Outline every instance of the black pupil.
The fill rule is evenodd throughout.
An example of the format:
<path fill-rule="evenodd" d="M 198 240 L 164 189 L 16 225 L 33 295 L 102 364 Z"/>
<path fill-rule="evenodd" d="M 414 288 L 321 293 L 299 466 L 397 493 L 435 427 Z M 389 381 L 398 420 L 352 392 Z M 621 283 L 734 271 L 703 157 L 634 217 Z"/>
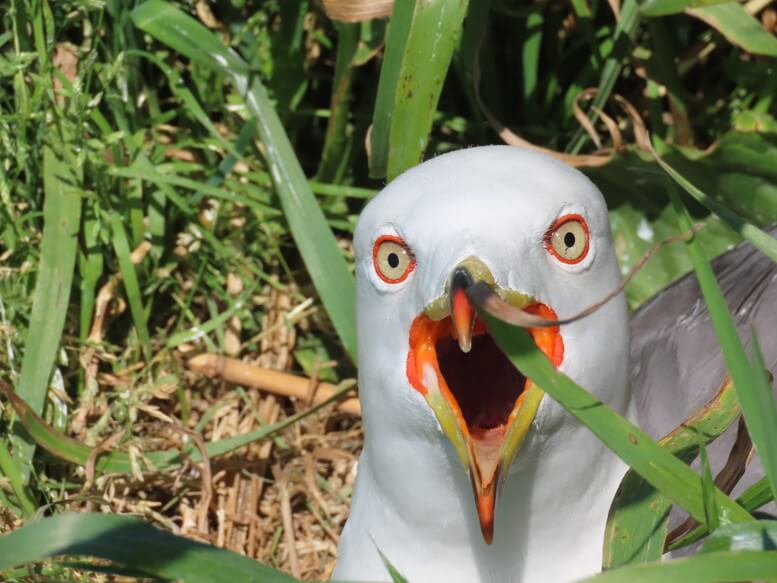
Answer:
<path fill-rule="evenodd" d="M 571 232 L 567 232 L 564 236 L 564 243 L 567 248 L 572 247 L 573 247 L 576 241 L 575 235 Z"/>
<path fill-rule="evenodd" d="M 399 266 L 400 260 L 398 255 L 399 254 L 391 252 L 387 257 L 387 261 L 390 267 L 392 268 L 396 268 Z"/>

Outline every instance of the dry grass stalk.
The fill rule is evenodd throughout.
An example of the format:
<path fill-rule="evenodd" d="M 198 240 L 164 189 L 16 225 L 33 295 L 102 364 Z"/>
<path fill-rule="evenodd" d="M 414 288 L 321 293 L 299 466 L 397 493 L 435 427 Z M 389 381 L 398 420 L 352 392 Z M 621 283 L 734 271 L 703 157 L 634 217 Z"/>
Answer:
<path fill-rule="evenodd" d="M 191 370 L 213 378 L 219 378 L 232 383 L 254 387 L 277 395 L 284 396 L 306 401 L 310 395 L 311 380 L 292 374 L 260 367 L 234 359 L 211 353 L 203 353 L 188 360 L 187 365 Z M 323 382 L 319 383 L 312 382 L 315 390 L 310 403 L 320 403 L 331 397 L 338 390 L 333 384 Z M 337 406 L 337 410 L 360 416 L 360 406 L 357 398 L 351 398 L 344 401 Z"/>
<path fill-rule="evenodd" d="M 280 495 L 281 512 L 284 532 L 292 575 L 297 578 L 301 578 L 301 570 L 297 550 L 297 543 L 295 537 L 295 531 L 293 523 L 291 507 L 291 502 L 285 478 L 280 470 L 275 466 L 273 470 Z"/>
<path fill-rule="evenodd" d="M 359 22 L 373 19 L 386 18 L 390 16 L 393 8 L 393 0 L 323 0 L 324 9 L 328 17 L 334 20 L 345 22 Z"/>
<path fill-rule="evenodd" d="M 125 308 L 124 301 L 116 301 L 116 289 L 122 279 L 121 274 L 117 273 L 112 276 L 100 289 L 96 297 L 93 319 L 89 334 L 87 338 L 88 346 L 80 356 L 80 364 L 84 370 L 86 390 L 78 409 L 74 413 L 73 426 L 76 432 L 80 434 L 84 431 L 87 417 L 92 407 L 90 388 L 97 386 L 98 366 L 99 368 L 98 356 L 108 322 L 110 318 L 123 312 Z M 145 259 L 152 247 L 151 242 L 144 241 L 129 254 L 133 265 L 139 265 Z M 142 363 L 137 363 L 142 367 Z"/>
<path fill-rule="evenodd" d="M 239 356 L 242 345 L 241 341 L 242 325 L 242 321 L 237 315 L 233 315 L 229 320 L 226 326 L 224 334 L 224 350 L 228 356 Z M 241 294 L 243 290 L 243 281 L 237 274 L 231 273 L 227 273 L 227 291 L 232 298 L 235 298 Z"/>
<path fill-rule="evenodd" d="M 105 344 L 118 280 L 108 281 L 97 304 L 91 338 L 96 342 L 85 349 L 79 362 L 90 375 L 95 388 L 89 406 L 80 411 L 78 421 L 72 415 L 68 433 L 103 449 L 121 447 L 130 454 L 133 472 L 129 475 L 98 474 L 91 462 L 85 470 L 74 468 L 69 481 L 91 486 L 87 497 L 82 488 L 63 491 L 53 502 L 77 511 L 93 507 L 98 511 L 139 515 L 175 533 L 235 551 L 307 579 L 327 580 L 334 567 L 338 537 L 348 515 L 348 503 L 355 476 L 355 465 L 362 441 L 360 417 L 330 407 L 307 417 L 274 438 L 250 444 L 235 453 L 208 460 L 203 449 L 207 442 L 248 432 L 263 425 L 279 421 L 307 407 L 305 400 L 312 393 L 314 402 L 319 402 L 328 385 L 284 372 L 292 366 L 299 319 L 291 320 L 289 314 L 295 309 L 288 293 L 268 288 L 261 300 L 264 314 L 260 349 L 252 362 L 240 363 L 254 369 L 266 369 L 297 381 L 299 390 L 291 400 L 286 396 L 237 389 L 227 374 L 210 378 L 178 365 L 179 353 L 158 353 L 150 367 L 133 360 L 130 347 Z M 169 449 L 183 450 L 185 439 L 194 439 L 203 455 L 203 462 L 188 461 L 177 471 L 156 472 L 148 463 L 145 452 Z M 273 471 L 282 476 L 282 481 L 273 480 Z M 126 427 L 124 439 L 118 439 L 119 431 Z M 319 371 L 329 363 L 318 363 Z"/>

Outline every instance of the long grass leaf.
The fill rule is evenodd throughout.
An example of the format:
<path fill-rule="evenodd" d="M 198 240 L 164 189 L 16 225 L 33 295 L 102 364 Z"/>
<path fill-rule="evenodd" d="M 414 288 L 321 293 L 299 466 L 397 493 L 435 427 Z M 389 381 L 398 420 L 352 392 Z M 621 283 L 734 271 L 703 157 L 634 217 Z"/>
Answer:
<path fill-rule="evenodd" d="M 182 176 L 170 174 L 164 174 L 156 170 L 145 157 L 139 157 L 130 167 L 113 167 L 110 172 L 113 176 L 144 180 L 160 186 L 165 185 L 170 185 L 206 194 L 212 197 L 244 205 L 254 211 L 259 215 L 275 215 L 279 214 L 277 210 L 247 197 L 238 195 L 228 190 L 193 180 Z"/>
<path fill-rule="evenodd" d="M 136 26 L 199 64 L 223 72 L 233 81 L 254 117 L 272 178 L 293 237 L 317 291 L 347 352 L 355 359 L 356 349 L 354 304 L 355 298 L 354 281 L 343 256 L 307 181 L 287 135 L 264 87 L 241 58 L 227 47 L 212 33 L 201 24 L 172 5 L 158 0 L 149 0 L 133 11 L 132 18 Z"/>
<path fill-rule="evenodd" d="M 645 16 L 653 17 L 658 16 L 664 16 L 682 13 L 688 9 L 717 4 L 727 3 L 732 0 L 647 0 L 640 5 L 640 12 Z"/>
<path fill-rule="evenodd" d="M 179 98 L 186 109 L 208 132 L 211 137 L 222 147 L 227 150 L 233 155 L 237 155 L 232 145 L 220 134 L 190 89 L 184 85 L 179 72 L 175 70 L 157 56 L 146 51 L 136 50 L 128 50 L 127 56 L 137 56 L 148 60 L 158 67 L 167 79 L 170 90 Z"/>
<path fill-rule="evenodd" d="M 92 209 L 86 209 L 83 225 L 83 235 L 85 247 L 79 259 L 79 263 L 81 275 L 80 291 L 81 295 L 80 302 L 81 319 L 80 324 L 80 340 L 85 340 L 89 334 L 96 297 L 96 287 L 103 274 L 104 262 L 102 252 L 98 245 L 100 229 L 100 223 Z"/>
<path fill-rule="evenodd" d="M 467 6 L 467 0 L 397 0 L 394 5 L 384 61 L 378 87 L 371 140 L 370 174 L 375 177 L 385 176 L 390 180 L 409 168 L 421 162 L 427 145 L 442 88 L 452 59 L 454 49 L 458 43 Z"/>
<path fill-rule="evenodd" d="M 664 550 L 669 514 L 672 504 L 668 497 L 654 488 L 634 470 L 630 470 L 624 478 L 613 502 L 608 518 L 604 544 L 603 565 L 605 569 L 660 559 Z M 705 444 L 714 440 L 734 422 L 741 413 L 733 384 L 729 380 L 713 399 L 700 411 L 684 421 L 673 431 L 658 442 L 661 447 L 685 463 L 689 463 L 697 456 L 700 443 Z"/>
<path fill-rule="evenodd" d="M 415 0 L 395 0 L 393 7 L 386 42 L 387 49 L 382 62 L 370 136 L 369 173 L 373 178 L 383 178 L 388 174 L 389 142 L 391 123 L 391 114 L 398 89 L 399 80 L 413 19 Z"/>
<path fill-rule="evenodd" d="M 194 583 L 226 583 L 243 582 L 266 583 L 289 583 L 298 581 L 292 577 L 239 554 L 165 532 L 134 517 L 86 513 L 67 513 L 32 523 L 0 538 L 0 570 L 61 555 L 96 557 L 126 565 L 149 576 Z"/>
<path fill-rule="evenodd" d="M 526 377 L 531 379 L 597 436 L 603 443 L 646 480 L 663 492 L 700 522 L 705 523 L 705 515 L 700 477 L 678 459 L 664 450 L 641 429 L 616 413 L 565 375 L 555 369 L 547 358 L 535 345 L 526 331 L 503 322 L 481 310 L 481 316 L 486 321 L 489 331 L 501 350 Z M 752 516 L 716 488 L 716 499 L 721 512 L 721 518 L 727 522 L 752 521 Z"/>
<path fill-rule="evenodd" d="M 18 465 L 7 449 L 5 443 L 0 443 L 0 471 L 7 480 L 22 512 L 27 517 L 32 516 L 35 511 L 37 506 L 33 500 L 28 488 L 24 483 L 22 475 Z"/>
<path fill-rule="evenodd" d="M 727 552 L 702 555 L 684 559 L 622 567 L 583 580 L 578 583 L 664 583 L 672 581 L 686 583 L 716 583 L 773 579 L 777 570 L 777 552 L 758 552 L 744 551 L 742 552 Z"/>
<path fill-rule="evenodd" d="M 335 70 L 330 101 L 330 117 L 328 121 L 321 157 L 316 175 L 317 179 L 326 182 L 330 182 L 337 179 L 343 165 L 348 159 L 348 142 L 347 131 L 354 78 L 355 60 L 358 52 L 361 28 L 361 23 L 335 23 L 338 42 L 335 63 Z"/>
<path fill-rule="evenodd" d="M 376 549 L 384 565 L 392 580 L 392 583 L 408 583 L 407 579 L 403 576 L 384 554 L 380 549 Z"/>
<path fill-rule="evenodd" d="M 735 385 L 745 421 L 754 446 L 760 457 L 772 488 L 773 494 L 777 493 L 777 414 L 768 381 L 763 380 L 763 369 L 757 375 L 749 362 L 722 292 L 718 284 L 711 266 L 695 238 L 689 238 L 685 243 L 698 280 L 728 370 Z M 680 228 L 684 230 L 691 226 L 691 221 L 677 191 L 672 184 L 668 182 L 670 198 L 680 223 Z M 755 352 L 757 365 L 763 367 L 763 360 L 759 359 L 760 353 L 756 344 L 753 348 Z"/>
<path fill-rule="evenodd" d="M 701 6 L 687 10 L 687 14 L 698 18 L 717 30 L 730 42 L 741 47 L 752 54 L 766 55 L 773 57 L 777 56 L 777 38 L 771 33 L 766 30 L 759 20 L 748 12 L 744 5 L 737 2 L 728 2 L 709 6 Z"/>
<path fill-rule="evenodd" d="M 720 524 L 718 509 L 715 497 L 715 484 L 706 448 L 701 436 L 699 436 L 700 452 L 700 459 L 702 474 L 702 487 L 704 508 L 706 517 L 705 522 L 708 529 L 712 532 L 716 530 Z"/>
<path fill-rule="evenodd" d="M 151 342 L 148 329 L 146 312 L 143 305 L 142 297 L 135 267 L 130 256 L 131 252 L 125 231 L 119 214 L 111 212 L 109 221 L 111 226 L 113 246 L 119 262 L 119 266 L 122 277 L 133 322 L 147 360 L 151 359 L 152 355 Z"/>
<path fill-rule="evenodd" d="M 705 541 L 700 553 L 708 553 L 726 551 L 777 551 L 777 521 L 771 520 L 763 520 L 757 522 L 728 525 L 711 534 Z"/>
<path fill-rule="evenodd" d="M 748 511 L 752 513 L 761 508 L 773 500 L 770 486 L 766 478 L 762 478 L 745 490 L 736 500 L 737 503 Z M 709 532 L 705 525 L 700 525 L 695 528 L 686 534 L 672 542 L 666 549 L 670 551 L 682 548 L 695 542 L 706 536 Z"/>
<path fill-rule="evenodd" d="M 757 450 L 772 492 L 773 499 L 777 499 L 777 408 L 773 391 L 756 332 L 751 330 L 751 346 L 753 354 L 752 365 L 755 381 L 752 392 L 756 403 L 753 408 L 759 415 L 759 424 L 762 429 L 763 435 L 760 445 L 756 445 Z"/>
<path fill-rule="evenodd" d="M 46 146 L 43 153 L 44 183 L 45 194 L 43 239 L 41 245 L 40 261 L 33 300 L 30 324 L 25 341 L 25 351 L 17 391 L 19 396 L 38 414 L 42 414 L 52 371 L 55 363 L 64 326 L 74 273 L 81 213 L 80 178 L 77 171 L 50 147 Z M 24 481 L 28 481 L 30 463 L 36 446 L 28 436 L 16 436 L 14 447 L 14 457 L 21 462 Z"/>
<path fill-rule="evenodd" d="M 777 263 L 777 241 L 753 224 L 747 221 L 696 187 L 664 160 L 653 150 L 653 154 L 657 162 L 674 181 L 696 200 L 719 217 L 722 221 L 734 230 L 742 237 Z"/>

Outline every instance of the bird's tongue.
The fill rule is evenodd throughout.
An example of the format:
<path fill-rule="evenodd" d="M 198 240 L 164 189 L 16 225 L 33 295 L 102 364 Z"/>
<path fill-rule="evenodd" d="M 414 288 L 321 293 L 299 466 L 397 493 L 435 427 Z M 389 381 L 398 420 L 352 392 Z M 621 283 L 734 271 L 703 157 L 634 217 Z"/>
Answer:
<path fill-rule="evenodd" d="M 496 474 L 501 456 L 501 447 L 504 440 L 505 426 L 503 425 L 493 429 L 485 430 L 476 430 L 470 432 L 472 449 L 477 467 L 479 471 L 481 482 L 485 484 L 490 484 L 495 480 Z"/>
<path fill-rule="evenodd" d="M 462 462 L 470 471 L 483 536 L 487 543 L 492 542 L 496 491 L 501 468 L 509 464 L 526 434 L 542 397 L 542 392 L 518 372 L 500 350 L 479 320 L 473 321 L 471 343 L 466 341 L 463 352 L 457 332 L 467 328 L 449 317 L 434 321 L 422 313 L 413 322 L 410 332 L 407 374 L 410 384 L 425 397 Z M 536 344 L 551 360 L 556 367 L 563 359 L 563 344 L 557 327 L 530 330 Z M 536 303 L 524 309 L 555 320 L 555 312 L 543 304 Z"/>

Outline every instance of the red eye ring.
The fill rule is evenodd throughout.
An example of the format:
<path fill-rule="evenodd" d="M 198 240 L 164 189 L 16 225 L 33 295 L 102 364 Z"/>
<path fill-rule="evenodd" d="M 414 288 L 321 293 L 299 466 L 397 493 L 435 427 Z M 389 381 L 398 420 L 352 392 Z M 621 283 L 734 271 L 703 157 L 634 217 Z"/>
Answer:
<path fill-rule="evenodd" d="M 382 235 L 376 239 L 373 248 L 372 256 L 373 260 L 373 268 L 380 279 L 386 283 L 391 284 L 398 284 L 406 280 L 410 273 L 415 269 L 416 263 L 415 257 L 409 247 L 400 237 L 392 235 Z M 390 262 L 382 266 L 382 251 L 386 251 L 390 254 L 394 254 L 398 265 L 390 265 Z"/>
<path fill-rule="evenodd" d="M 570 265 L 578 264 L 585 259 L 588 253 L 590 245 L 590 233 L 586 220 L 579 214 L 569 214 L 561 217 L 555 221 L 547 231 L 544 238 L 545 247 L 556 259 L 565 264 Z M 553 235 L 562 227 L 570 222 L 574 222 L 580 225 L 584 234 L 584 246 L 579 255 L 573 258 L 564 257 L 556 248 L 553 243 Z"/>

